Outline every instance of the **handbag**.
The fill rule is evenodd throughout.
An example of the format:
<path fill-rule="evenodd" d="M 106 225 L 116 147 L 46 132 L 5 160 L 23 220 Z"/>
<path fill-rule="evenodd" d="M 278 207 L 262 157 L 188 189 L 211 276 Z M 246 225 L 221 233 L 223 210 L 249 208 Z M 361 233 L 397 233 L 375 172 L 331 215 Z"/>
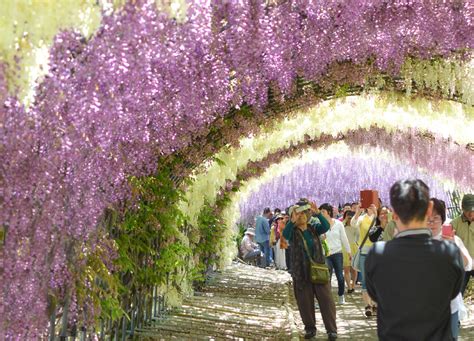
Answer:
<path fill-rule="evenodd" d="M 370 229 L 371 230 L 375 223 L 377 218 L 375 216 L 371 224 L 368 229 L 366 234 L 363 240 L 356 253 L 353 257 L 351 263 L 351 267 L 357 271 L 360 271 L 360 265 L 359 267 L 361 250 L 369 236 Z"/>
<path fill-rule="evenodd" d="M 315 284 L 325 284 L 329 283 L 330 277 L 329 270 L 325 263 L 318 263 L 313 260 L 310 254 L 308 246 L 305 239 L 304 240 L 304 236 L 300 233 L 303 240 L 303 243 L 307 254 L 310 261 L 309 266 L 311 267 L 309 268 L 310 278 L 311 282 Z"/>

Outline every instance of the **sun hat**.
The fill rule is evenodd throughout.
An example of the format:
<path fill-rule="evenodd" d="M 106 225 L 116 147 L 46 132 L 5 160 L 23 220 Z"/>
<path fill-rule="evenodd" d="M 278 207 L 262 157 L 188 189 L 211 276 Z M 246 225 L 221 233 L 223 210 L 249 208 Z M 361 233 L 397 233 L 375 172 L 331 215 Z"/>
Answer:
<path fill-rule="evenodd" d="M 248 228 L 245 232 L 245 234 L 247 234 L 255 236 L 255 229 L 253 228 Z"/>

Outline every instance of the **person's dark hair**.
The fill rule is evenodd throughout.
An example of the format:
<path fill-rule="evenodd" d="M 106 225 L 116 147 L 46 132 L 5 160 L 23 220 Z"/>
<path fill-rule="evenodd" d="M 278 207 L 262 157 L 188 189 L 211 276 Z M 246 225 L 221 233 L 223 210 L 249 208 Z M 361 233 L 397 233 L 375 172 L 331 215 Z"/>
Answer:
<path fill-rule="evenodd" d="M 342 206 L 343 208 L 347 206 L 351 207 L 352 206 L 351 203 L 346 203 Z"/>
<path fill-rule="evenodd" d="M 265 209 L 264 207 L 263 214 L 265 214 L 271 213 L 271 211 L 269 207 L 266 207 Z"/>
<path fill-rule="evenodd" d="M 333 218 L 333 213 L 334 215 L 333 208 L 330 204 L 326 203 L 325 203 L 323 204 L 319 207 L 319 210 L 323 210 L 322 209 L 326 210 L 331 218 Z"/>
<path fill-rule="evenodd" d="M 443 224 L 446 219 L 446 205 L 444 201 L 433 197 L 433 198 L 429 199 L 433 202 L 433 209 L 434 213 L 439 214 L 441 217 Z"/>
<path fill-rule="evenodd" d="M 344 211 L 343 220 L 345 220 L 348 215 L 352 218 L 352 217 L 356 214 L 352 211 L 349 210 L 345 212 Z"/>
<path fill-rule="evenodd" d="M 419 221 L 424 220 L 429 204 L 429 188 L 421 179 L 407 179 L 405 180 L 400 180 L 393 184 L 390 190 L 390 202 L 395 212 L 399 217 L 402 223 L 407 224 L 414 220 Z"/>
<path fill-rule="evenodd" d="M 351 208 L 353 205 L 358 205 L 358 202 L 352 202 L 351 204 Z"/>
<path fill-rule="evenodd" d="M 274 214 L 276 214 L 281 213 L 281 209 L 277 208 L 274 209 Z"/>

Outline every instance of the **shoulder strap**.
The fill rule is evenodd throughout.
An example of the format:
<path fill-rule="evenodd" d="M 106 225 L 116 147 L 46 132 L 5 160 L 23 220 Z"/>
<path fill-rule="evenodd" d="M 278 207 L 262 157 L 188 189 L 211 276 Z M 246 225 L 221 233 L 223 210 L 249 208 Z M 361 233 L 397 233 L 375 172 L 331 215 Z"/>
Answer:
<path fill-rule="evenodd" d="M 302 232 L 298 228 L 298 231 L 300 234 L 303 241 L 303 244 L 309 259 L 310 259 L 311 264 L 312 263 L 316 263 L 315 262 L 312 258 L 311 254 L 309 250 L 309 248 Z"/>
<path fill-rule="evenodd" d="M 359 245 L 359 250 L 361 250 L 364 245 L 366 241 L 369 236 L 369 233 L 372 228 L 374 225 L 376 221 L 377 217 L 374 217 L 371 224 L 368 229 L 366 234 L 360 246 Z"/>

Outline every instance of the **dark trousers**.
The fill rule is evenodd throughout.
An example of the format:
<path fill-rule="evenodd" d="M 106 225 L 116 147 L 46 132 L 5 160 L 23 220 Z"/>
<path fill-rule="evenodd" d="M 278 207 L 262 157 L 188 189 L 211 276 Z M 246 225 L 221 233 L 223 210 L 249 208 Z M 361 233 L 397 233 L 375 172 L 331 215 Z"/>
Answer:
<path fill-rule="evenodd" d="M 294 292 L 301 318 L 305 326 L 305 331 L 316 331 L 315 306 L 314 298 L 316 297 L 325 327 L 327 332 L 337 332 L 336 319 L 336 309 L 329 283 L 323 285 L 319 284 L 314 284 L 308 281 L 302 282 L 294 282 Z"/>
<path fill-rule="evenodd" d="M 464 277 L 464 281 L 461 292 L 464 297 L 464 293 L 468 285 L 470 278 L 470 277 L 474 277 L 474 271 L 466 271 Z"/>
<path fill-rule="evenodd" d="M 335 273 L 337 278 L 338 286 L 338 295 L 340 296 L 344 295 L 345 285 L 344 277 L 343 272 L 343 254 L 341 253 L 336 253 L 331 255 L 325 258 L 330 272 L 330 278 L 332 278 L 333 269 Z"/>
<path fill-rule="evenodd" d="M 286 265 L 288 272 L 291 272 L 291 254 L 290 247 L 289 245 L 287 249 L 285 249 L 285 257 Z"/>

